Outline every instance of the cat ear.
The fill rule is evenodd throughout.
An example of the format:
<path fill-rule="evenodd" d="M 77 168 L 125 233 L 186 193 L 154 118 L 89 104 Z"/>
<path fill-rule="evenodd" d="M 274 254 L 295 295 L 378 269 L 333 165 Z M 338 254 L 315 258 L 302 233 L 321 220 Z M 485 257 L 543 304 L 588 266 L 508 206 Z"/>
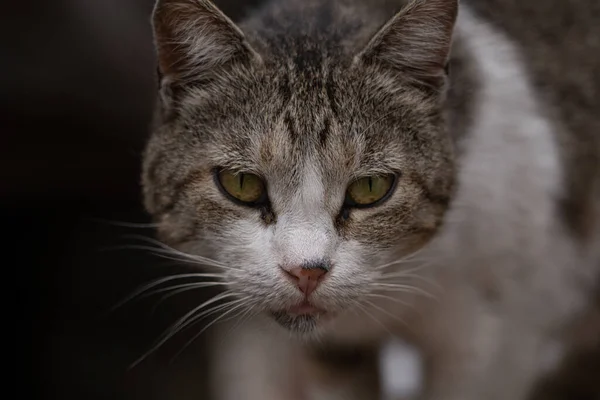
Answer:
<path fill-rule="evenodd" d="M 458 11 L 458 0 L 413 0 L 399 12 L 379 30 L 366 46 L 358 55 L 356 61 L 368 65 L 375 64 L 399 74 L 404 78 L 417 84 L 437 91 L 441 89 L 445 82 L 447 65 L 452 39 L 452 35 Z"/>
<path fill-rule="evenodd" d="M 260 56 L 249 45 L 242 31 L 209 0 L 158 0 L 153 13 L 153 24 L 160 74 L 173 81 L 194 79 L 213 72 L 219 68 L 235 63 L 247 63 L 260 60 Z"/>

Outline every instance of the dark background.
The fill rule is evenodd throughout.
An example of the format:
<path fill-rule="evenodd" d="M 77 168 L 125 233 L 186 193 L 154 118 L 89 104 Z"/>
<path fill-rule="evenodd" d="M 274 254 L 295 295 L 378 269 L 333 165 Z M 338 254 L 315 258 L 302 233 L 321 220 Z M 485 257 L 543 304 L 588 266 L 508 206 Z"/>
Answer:
<path fill-rule="evenodd" d="M 182 271 L 182 267 L 162 261 L 144 251 L 121 248 L 143 243 L 127 235 L 152 235 L 148 227 L 127 228 L 114 223 L 149 223 L 141 205 L 139 181 L 141 155 L 153 107 L 156 81 L 154 57 L 149 19 L 153 0 L 34 0 L 26 2 L 5 2 L 0 7 L 0 215 L 2 238 L 3 330 L 12 336 L 2 342 L 11 358 L 5 365 L 14 373 L 13 383 L 20 395 L 43 399 L 178 399 L 203 399 L 205 370 L 201 339 L 173 363 L 169 362 L 188 337 L 184 334 L 131 371 L 126 368 L 146 351 L 162 330 L 198 300 L 198 294 L 178 297 L 152 312 L 156 299 L 133 303 L 109 315 L 107 310 L 137 286 L 159 276 Z M 557 398 L 574 399 L 598 398 L 583 383 L 582 373 L 570 373 L 571 380 L 549 391 Z M 255 1 L 215 1 L 232 19 L 238 19 Z M 586 355 L 585 361 L 577 361 L 587 372 L 600 371 L 597 361 Z"/>
<path fill-rule="evenodd" d="M 0 11 L 0 209 L 4 305 L 3 324 L 11 339 L 2 341 L 11 357 L 7 365 L 19 395 L 43 399 L 203 399 L 202 340 L 170 364 L 171 359 L 188 338 L 185 334 L 129 372 L 126 367 L 146 351 L 162 330 L 199 300 L 198 295 L 180 296 L 151 312 L 158 298 L 131 304 L 107 316 L 107 310 L 139 285 L 157 277 L 183 270 L 140 250 L 117 248 L 142 243 L 125 235 L 151 235 L 151 228 L 121 228 L 112 222 L 147 223 L 148 219 L 141 206 L 139 181 L 141 154 L 148 131 L 156 88 L 155 65 L 150 22 L 153 0 L 36 0 L 24 2 L 1 2 Z M 233 18 L 238 18 L 253 1 L 216 1 Z"/>

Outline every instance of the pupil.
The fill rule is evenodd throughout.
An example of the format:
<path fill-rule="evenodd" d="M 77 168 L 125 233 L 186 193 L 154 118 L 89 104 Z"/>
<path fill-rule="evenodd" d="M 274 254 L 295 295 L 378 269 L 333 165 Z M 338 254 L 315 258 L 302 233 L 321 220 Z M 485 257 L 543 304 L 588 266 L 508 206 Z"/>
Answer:
<path fill-rule="evenodd" d="M 372 183 L 372 178 L 369 177 L 368 180 L 369 187 L 369 191 L 372 192 L 372 187 L 373 181 Z"/>
<path fill-rule="evenodd" d="M 243 190 L 245 174 L 240 174 L 239 182 L 240 184 L 240 189 Z"/>

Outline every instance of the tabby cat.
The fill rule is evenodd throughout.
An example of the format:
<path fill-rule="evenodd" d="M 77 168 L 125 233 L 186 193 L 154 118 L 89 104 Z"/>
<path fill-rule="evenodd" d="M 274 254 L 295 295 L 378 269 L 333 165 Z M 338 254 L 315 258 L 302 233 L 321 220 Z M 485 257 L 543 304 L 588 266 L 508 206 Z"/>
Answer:
<path fill-rule="evenodd" d="M 153 132 L 145 153 L 143 183 L 146 207 L 156 220 L 161 241 L 203 266 L 198 276 L 225 285 L 225 291 L 195 311 L 221 310 L 220 321 L 207 332 L 213 339 L 213 399 L 375 399 L 380 396 L 376 349 L 393 334 L 419 347 L 425 361 L 425 400 L 525 400 L 537 380 L 558 365 L 568 346 L 562 335 L 575 317 L 586 311 L 600 273 L 600 2 L 593 0 L 450 0 L 272 0 L 264 2 L 237 26 L 209 0 L 158 0 L 153 16 L 160 80 L 160 92 Z"/>

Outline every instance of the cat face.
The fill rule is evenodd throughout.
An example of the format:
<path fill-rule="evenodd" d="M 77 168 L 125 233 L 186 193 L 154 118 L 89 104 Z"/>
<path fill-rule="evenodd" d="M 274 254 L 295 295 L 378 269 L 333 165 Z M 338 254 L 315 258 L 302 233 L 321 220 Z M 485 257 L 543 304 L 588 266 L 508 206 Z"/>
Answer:
<path fill-rule="evenodd" d="M 147 149 L 144 167 L 144 187 L 147 209 L 156 217 L 162 241 L 191 253 L 218 260 L 223 281 L 252 307 L 265 312 L 290 329 L 304 334 L 325 325 L 325 321 L 354 308 L 378 288 L 383 271 L 378 267 L 411 254 L 429 241 L 441 224 L 452 193 L 454 173 L 451 149 L 440 107 L 445 65 L 455 10 L 449 10 L 445 1 L 439 1 L 439 10 L 414 6 L 399 13 L 362 48 L 345 50 L 333 41 L 324 44 L 317 36 L 304 35 L 302 40 L 262 37 L 259 29 L 246 36 L 208 1 L 159 1 L 154 20 L 163 82 L 157 124 Z M 446 30 L 446 42 L 434 39 L 426 55 L 409 39 L 426 40 L 409 22 L 423 23 L 426 16 Z M 419 68 L 407 65 L 411 53 Z"/>

